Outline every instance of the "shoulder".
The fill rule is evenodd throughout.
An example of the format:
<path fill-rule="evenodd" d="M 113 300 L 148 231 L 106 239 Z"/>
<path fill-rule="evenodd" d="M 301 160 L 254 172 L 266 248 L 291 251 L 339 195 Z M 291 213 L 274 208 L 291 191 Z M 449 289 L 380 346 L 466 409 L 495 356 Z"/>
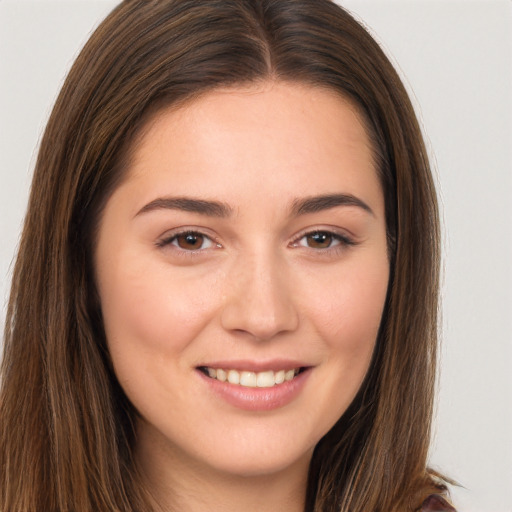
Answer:
<path fill-rule="evenodd" d="M 437 494 L 433 494 L 428 497 L 423 503 L 422 508 L 417 512 L 456 512 L 454 507 L 448 502 L 446 498 L 442 496 Z"/>

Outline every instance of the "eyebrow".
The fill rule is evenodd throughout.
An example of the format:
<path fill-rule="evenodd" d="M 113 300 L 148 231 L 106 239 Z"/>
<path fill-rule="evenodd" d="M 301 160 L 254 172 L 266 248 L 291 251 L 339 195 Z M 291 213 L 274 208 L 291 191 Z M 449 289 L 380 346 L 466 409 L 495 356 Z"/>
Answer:
<path fill-rule="evenodd" d="M 369 213 L 373 216 L 375 215 L 370 206 L 357 197 L 350 194 L 331 194 L 327 195 L 317 196 L 295 200 L 292 204 L 292 213 L 297 216 L 314 213 L 340 206 L 353 206 L 358 207 Z"/>
<path fill-rule="evenodd" d="M 216 201 L 183 197 L 163 197 L 154 200 L 147 204 L 138 211 L 136 216 L 144 213 L 162 209 L 178 210 L 195 213 L 211 217 L 225 218 L 230 216 L 233 212 L 233 208 L 225 203 Z M 315 213 L 340 206 L 355 206 L 360 208 L 374 216 L 374 212 L 364 201 L 350 194 L 327 194 L 329 195 L 314 196 L 296 200 L 292 202 L 291 212 L 293 216 L 297 216 Z"/>
<path fill-rule="evenodd" d="M 195 213 L 211 217 L 218 217 L 222 218 L 230 216 L 233 210 L 230 206 L 222 202 L 182 197 L 165 197 L 163 198 L 159 198 L 152 201 L 139 210 L 136 216 L 151 211 L 163 209 L 178 210 Z"/>

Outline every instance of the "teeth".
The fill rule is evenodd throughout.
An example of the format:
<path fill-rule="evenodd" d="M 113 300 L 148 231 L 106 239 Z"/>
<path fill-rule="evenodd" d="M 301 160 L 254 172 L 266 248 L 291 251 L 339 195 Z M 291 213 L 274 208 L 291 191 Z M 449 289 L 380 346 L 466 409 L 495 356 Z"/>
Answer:
<path fill-rule="evenodd" d="M 270 371 L 257 372 L 245 371 L 229 370 L 206 367 L 204 370 L 207 375 L 222 382 L 228 382 L 232 384 L 248 387 L 268 388 L 292 380 L 299 372 L 299 368 L 290 370 Z"/>
<path fill-rule="evenodd" d="M 237 371 L 233 370 L 229 370 L 227 377 L 228 382 L 232 384 L 239 384 L 240 382 L 240 373 Z"/>
<path fill-rule="evenodd" d="M 262 372 L 258 373 L 256 380 L 256 383 L 257 387 L 271 387 L 275 385 L 276 384 L 275 380 L 275 376 L 273 371 L 265 371 L 267 372 Z"/>
<path fill-rule="evenodd" d="M 295 371 L 294 370 L 290 370 L 285 372 L 285 381 L 289 381 L 292 380 L 295 375 Z"/>
<path fill-rule="evenodd" d="M 256 387 L 257 383 L 257 378 L 256 373 L 247 371 L 244 371 L 240 373 L 240 379 L 239 381 L 240 385 L 248 387 Z"/>

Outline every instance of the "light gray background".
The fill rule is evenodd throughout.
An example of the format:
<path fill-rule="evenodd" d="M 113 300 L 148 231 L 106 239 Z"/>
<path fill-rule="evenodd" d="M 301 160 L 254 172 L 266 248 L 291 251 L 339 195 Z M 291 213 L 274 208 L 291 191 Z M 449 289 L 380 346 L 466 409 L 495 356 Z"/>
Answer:
<path fill-rule="evenodd" d="M 371 29 L 401 71 L 417 105 L 438 177 L 444 223 L 443 354 L 435 438 L 431 459 L 432 465 L 460 482 L 466 489 L 453 489 L 453 496 L 461 512 L 512 512 L 512 95 L 512 1 L 503 0 L 339 0 Z M 6 302 L 11 265 L 26 204 L 38 141 L 50 109 L 69 66 L 89 33 L 116 2 L 109 0 L 1 0 L 0 11 L 0 299 Z M 2 324 L 6 312 L 0 307 Z"/>

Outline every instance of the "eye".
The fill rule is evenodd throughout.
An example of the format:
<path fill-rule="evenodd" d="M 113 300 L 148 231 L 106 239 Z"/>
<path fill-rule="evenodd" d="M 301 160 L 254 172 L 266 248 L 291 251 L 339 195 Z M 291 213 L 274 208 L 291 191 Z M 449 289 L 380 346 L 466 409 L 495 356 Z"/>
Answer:
<path fill-rule="evenodd" d="M 188 251 L 198 251 L 207 249 L 213 246 L 214 244 L 211 238 L 206 235 L 199 232 L 191 231 L 187 231 L 181 233 L 175 234 L 170 237 L 166 238 L 157 244 L 161 247 L 168 245 L 172 245 L 181 250 Z"/>
<path fill-rule="evenodd" d="M 318 230 L 304 234 L 295 244 L 297 246 L 306 247 L 312 249 L 324 250 L 327 249 L 342 245 L 354 245 L 353 241 L 347 237 L 339 234 L 324 230 Z"/>
<path fill-rule="evenodd" d="M 334 234 L 324 231 L 313 232 L 302 237 L 299 242 L 299 245 L 317 249 L 325 249 L 330 247 L 334 244 L 338 244 L 339 240 L 335 238 Z"/>

